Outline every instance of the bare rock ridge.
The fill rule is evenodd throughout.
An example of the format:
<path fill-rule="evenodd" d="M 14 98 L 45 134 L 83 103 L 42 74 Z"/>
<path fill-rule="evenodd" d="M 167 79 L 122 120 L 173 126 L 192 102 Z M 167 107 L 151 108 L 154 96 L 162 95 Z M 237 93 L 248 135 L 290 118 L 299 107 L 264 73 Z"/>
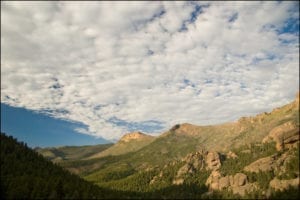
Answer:
<path fill-rule="evenodd" d="M 120 142 L 128 142 L 134 140 L 141 140 L 147 138 L 151 138 L 154 136 L 147 135 L 141 132 L 137 132 L 139 131 L 136 132 L 128 133 L 123 136 L 119 141 Z"/>

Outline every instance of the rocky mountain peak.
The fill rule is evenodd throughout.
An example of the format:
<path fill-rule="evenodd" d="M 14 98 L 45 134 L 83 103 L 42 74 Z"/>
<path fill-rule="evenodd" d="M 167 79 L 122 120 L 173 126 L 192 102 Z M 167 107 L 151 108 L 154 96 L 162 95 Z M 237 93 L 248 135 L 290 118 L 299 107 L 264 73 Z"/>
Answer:
<path fill-rule="evenodd" d="M 140 140 L 146 138 L 152 137 L 152 136 L 144 134 L 144 133 L 137 131 L 135 132 L 133 132 L 125 134 L 120 140 L 119 142 L 128 142 L 132 140 Z"/>
<path fill-rule="evenodd" d="M 191 136 L 195 135 L 199 135 L 199 130 L 200 132 L 201 128 L 202 127 L 198 126 L 192 124 L 186 123 L 182 123 L 184 124 L 178 124 L 174 126 L 169 130 L 178 134 L 191 135 Z"/>

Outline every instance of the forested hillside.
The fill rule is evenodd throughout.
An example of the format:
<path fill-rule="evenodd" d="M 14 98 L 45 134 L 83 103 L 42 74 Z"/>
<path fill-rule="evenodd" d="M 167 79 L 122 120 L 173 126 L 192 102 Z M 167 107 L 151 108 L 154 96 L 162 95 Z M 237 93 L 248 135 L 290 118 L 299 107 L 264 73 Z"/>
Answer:
<path fill-rule="evenodd" d="M 23 142 L 19 142 L 11 136 L 8 136 L 1 132 L 1 199 L 13 199 L 17 198 L 28 199 L 59 199 L 63 198 L 70 199 L 87 199 L 96 198 L 96 199 L 122 196 L 121 194 L 107 190 L 100 189 L 99 187 L 94 185 L 71 173 L 57 165 L 49 161 L 31 149 Z"/>

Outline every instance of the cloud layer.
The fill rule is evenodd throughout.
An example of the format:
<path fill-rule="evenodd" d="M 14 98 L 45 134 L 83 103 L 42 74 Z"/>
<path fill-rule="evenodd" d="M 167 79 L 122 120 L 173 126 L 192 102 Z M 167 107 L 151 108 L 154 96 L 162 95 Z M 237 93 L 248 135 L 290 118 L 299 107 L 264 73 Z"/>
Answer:
<path fill-rule="evenodd" d="M 14 106 L 23 107 L 87 125 L 87 129 L 78 129 L 77 131 L 115 141 L 126 132 L 137 130 L 155 134 L 167 129 L 176 123 L 187 122 L 202 125 L 220 123 L 235 120 L 242 116 L 255 114 L 287 103 L 293 99 L 298 89 L 299 79 L 299 3 L 294 2 L 138 2 L 1 2 L 1 102 Z"/>

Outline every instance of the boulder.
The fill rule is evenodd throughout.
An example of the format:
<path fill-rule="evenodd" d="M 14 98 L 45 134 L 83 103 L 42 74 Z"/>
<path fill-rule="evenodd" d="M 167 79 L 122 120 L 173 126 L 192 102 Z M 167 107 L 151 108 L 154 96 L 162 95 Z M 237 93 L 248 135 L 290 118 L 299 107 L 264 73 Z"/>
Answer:
<path fill-rule="evenodd" d="M 208 152 L 207 157 L 206 155 L 206 159 L 207 169 L 210 170 L 214 170 L 212 171 L 218 170 L 221 166 L 220 158 L 218 153 L 216 152 Z"/>
<path fill-rule="evenodd" d="M 260 171 L 270 171 L 274 169 L 275 160 L 274 156 L 269 156 L 257 160 L 248 165 L 249 166 L 244 167 L 244 170 L 250 172 L 254 172 L 258 173 Z"/>
<path fill-rule="evenodd" d="M 256 189 L 257 189 L 257 187 L 255 183 L 248 183 L 247 177 L 246 175 L 242 173 L 238 173 L 233 176 L 232 175 L 228 176 L 222 177 L 219 171 L 213 171 L 210 175 L 206 182 L 206 186 L 208 186 L 210 190 L 222 190 L 227 189 L 232 190 L 234 194 L 239 194 L 243 196 L 246 192 L 250 192 Z"/>
<path fill-rule="evenodd" d="M 235 152 L 230 151 L 226 154 L 226 158 L 228 159 L 229 158 L 235 159 L 239 157 L 234 153 Z"/>
<path fill-rule="evenodd" d="M 262 141 L 264 143 L 274 141 L 276 142 L 276 149 L 279 151 L 284 148 L 287 147 L 296 142 L 299 141 L 299 128 L 294 121 L 289 121 L 272 129 L 269 133 Z"/>
<path fill-rule="evenodd" d="M 196 151 L 198 152 L 188 154 L 188 155 L 181 160 L 184 162 L 185 162 L 195 169 L 196 169 L 200 170 L 204 168 L 205 164 L 205 155 L 208 153 L 204 150 L 199 150 L 201 151 Z"/>
<path fill-rule="evenodd" d="M 242 196 L 244 196 L 246 193 L 247 192 L 249 193 L 254 191 L 257 190 L 258 187 L 256 183 L 250 183 L 240 186 L 232 186 L 228 188 L 231 189 L 233 193 L 234 194 L 238 194 Z"/>
<path fill-rule="evenodd" d="M 247 176 L 245 174 L 241 173 L 237 173 L 236 175 L 235 173 L 233 180 L 234 178 L 234 186 L 242 186 L 246 184 L 247 182 Z"/>
<path fill-rule="evenodd" d="M 270 187 L 275 189 L 277 192 L 278 190 L 282 191 L 289 188 L 290 187 L 299 187 L 299 177 L 294 179 L 286 180 L 280 180 L 275 177 L 274 179 L 270 181 Z"/>
<path fill-rule="evenodd" d="M 177 173 L 177 177 L 181 176 L 185 174 L 190 170 L 191 166 L 190 164 L 186 164 L 184 165 L 179 169 Z"/>
<path fill-rule="evenodd" d="M 205 186 L 210 186 L 208 187 L 212 190 L 219 190 L 219 180 L 221 177 L 221 175 L 219 171 L 212 171 L 205 184 L 207 185 Z"/>
<path fill-rule="evenodd" d="M 184 179 L 182 178 L 176 178 L 178 179 L 174 179 L 173 182 L 174 185 L 180 185 L 184 183 Z"/>
<path fill-rule="evenodd" d="M 219 180 L 219 184 L 218 189 L 221 190 L 230 186 L 230 177 L 228 176 L 224 176 L 226 177 L 221 177 Z"/>

